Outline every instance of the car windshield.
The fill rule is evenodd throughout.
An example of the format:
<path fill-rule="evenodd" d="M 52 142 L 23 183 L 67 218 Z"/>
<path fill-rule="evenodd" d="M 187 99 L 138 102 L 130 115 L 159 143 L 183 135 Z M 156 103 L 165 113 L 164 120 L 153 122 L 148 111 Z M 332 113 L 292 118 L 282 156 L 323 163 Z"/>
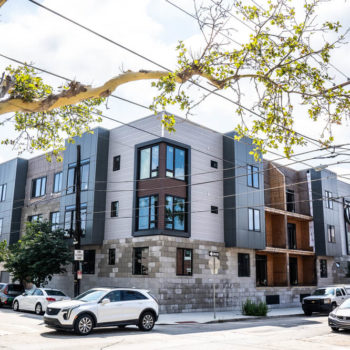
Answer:
<path fill-rule="evenodd" d="M 334 289 L 332 288 L 321 288 L 316 290 L 315 290 L 313 294 L 311 294 L 315 296 L 330 295 L 334 295 Z"/>
<path fill-rule="evenodd" d="M 58 290 L 46 290 L 44 291 L 48 294 L 46 295 L 53 296 L 64 296 L 66 295 L 62 292 Z"/>
<path fill-rule="evenodd" d="M 102 290 L 90 290 L 88 291 L 83 293 L 75 298 L 73 299 L 76 300 L 80 300 L 86 302 L 95 301 L 99 300 L 102 296 L 106 294 L 106 291 Z"/>
<path fill-rule="evenodd" d="M 339 307 L 339 309 L 350 309 L 350 299 L 348 299 L 344 301 Z"/>

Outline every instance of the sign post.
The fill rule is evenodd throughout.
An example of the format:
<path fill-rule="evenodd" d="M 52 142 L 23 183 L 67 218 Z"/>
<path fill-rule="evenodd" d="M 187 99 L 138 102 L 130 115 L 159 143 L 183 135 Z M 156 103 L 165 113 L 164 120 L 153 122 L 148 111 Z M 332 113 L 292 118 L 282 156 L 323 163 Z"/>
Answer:
<path fill-rule="evenodd" d="M 209 266 L 212 274 L 218 274 L 218 271 L 220 267 L 219 252 L 213 251 L 209 251 L 209 255 L 211 258 L 209 261 Z M 213 301 L 214 315 L 214 319 L 216 319 L 216 285 L 214 280 L 213 285 Z"/>

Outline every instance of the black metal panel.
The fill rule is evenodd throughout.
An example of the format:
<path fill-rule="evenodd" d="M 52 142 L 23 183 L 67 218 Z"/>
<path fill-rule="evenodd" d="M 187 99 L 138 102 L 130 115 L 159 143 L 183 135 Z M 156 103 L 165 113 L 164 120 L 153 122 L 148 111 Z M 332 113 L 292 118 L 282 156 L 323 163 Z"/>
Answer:
<path fill-rule="evenodd" d="M 266 295 L 266 303 L 267 305 L 271 305 L 280 304 L 280 296 L 278 295 Z"/>

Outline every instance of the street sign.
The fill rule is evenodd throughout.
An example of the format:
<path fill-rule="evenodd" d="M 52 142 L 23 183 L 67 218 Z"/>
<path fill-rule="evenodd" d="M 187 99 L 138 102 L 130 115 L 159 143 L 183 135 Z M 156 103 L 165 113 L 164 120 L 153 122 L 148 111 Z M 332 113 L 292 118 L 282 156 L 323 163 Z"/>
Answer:
<path fill-rule="evenodd" d="M 219 257 L 219 252 L 215 251 L 209 251 L 209 256 L 214 257 L 220 258 Z"/>
<path fill-rule="evenodd" d="M 210 269 L 212 274 L 218 274 L 218 273 L 220 266 L 220 260 L 216 257 L 212 257 L 209 261 L 209 267 Z"/>
<path fill-rule="evenodd" d="M 74 260 L 77 261 L 83 261 L 84 259 L 84 250 L 74 250 Z"/>

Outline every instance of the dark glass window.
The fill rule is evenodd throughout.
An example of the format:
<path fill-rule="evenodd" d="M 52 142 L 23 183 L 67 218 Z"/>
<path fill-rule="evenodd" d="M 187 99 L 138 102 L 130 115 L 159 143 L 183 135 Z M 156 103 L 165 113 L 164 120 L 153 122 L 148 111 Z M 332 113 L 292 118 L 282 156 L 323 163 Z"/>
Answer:
<path fill-rule="evenodd" d="M 177 248 L 176 274 L 179 275 L 192 275 L 193 257 L 193 253 L 192 249 L 181 248 Z"/>
<path fill-rule="evenodd" d="M 216 214 L 218 214 L 219 211 L 217 206 L 211 206 L 211 213 Z"/>
<path fill-rule="evenodd" d="M 159 164 L 159 147 L 160 146 L 157 145 L 145 148 L 144 148 L 139 151 L 139 179 L 144 179 L 156 177 L 158 176 Z"/>
<path fill-rule="evenodd" d="M 293 190 L 289 190 L 289 188 L 286 192 L 286 199 L 287 211 L 291 212 L 295 212 L 295 194 Z"/>
<path fill-rule="evenodd" d="M 327 260 L 325 259 L 320 259 L 320 277 L 322 278 L 326 278 L 328 277 L 327 266 Z"/>
<path fill-rule="evenodd" d="M 113 171 L 117 171 L 120 170 L 120 159 L 121 159 L 120 155 L 113 157 Z"/>
<path fill-rule="evenodd" d="M 28 221 L 31 222 L 37 222 L 42 221 L 43 217 L 42 214 L 35 214 L 37 215 L 28 216 Z"/>
<path fill-rule="evenodd" d="M 119 201 L 115 201 L 111 202 L 111 217 L 118 217 L 119 213 Z"/>
<path fill-rule="evenodd" d="M 328 225 L 328 242 L 333 243 L 337 242 L 336 241 L 335 234 L 335 226 L 331 225 Z"/>
<path fill-rule="evenodd" d="M 177 178 L 175 179 L 185 180 L 185 158 L 186 154 L 184 149 L 179 148 L 172 146 L 167 145 L 166 152 L 166 176 Z"/>
<path fill-rule="evenodd" d="M 218 167 L 218 162 L 213 160 L 211 160 L 211 167 L 217 169 Z"/>
<path fill-rule="evenodd" d="M 59 229 L 60 217 L 60 212 L 52 212 L 50 213 L 50 217 L 51 227 L 52 231 Z"/>
<path fill-rule="evenodd" d="M 249 254 L 243 253 L 238 253 L 238 277 L 249 277 L 250 275 L 250 258 Z"/>
<path fill-rule="evenodd" d="M 256 255 L 256 285 L 259 286 L 267 286 L 267 257 L 264 255 Z"/>
<path fill-rule="evenodd" d="M 171 196 L 166 196 L 165 215 L 165 229 L 184 231 L 186 226 L 186 216 L 185 211 L 186 207 L 184 198 L 175 197 Z"/>
<path fill-rule="evenodd" d="M 75 231 L 75 221 L 76 217 L 75 216 L 75 205 L 71 206 L 67 206 L 65 209 L 64 224 L 64 229 L 67 233 L 67 236 L 71 236 L 74 231 Z M 87 207 L 86 203 L 82 203 L 80 212 L 81 214 L 81 228 L 83 236 L 85 234 L 86 226 Z"/>
<path fill-rule="evenodd" d="M 122 293 L 122 301 L 126 301 L 141 300 L 147 299 L 148 298 L 144 295 L 138 292 L 134 291 L 127 290 L 123 290 Z"/>
<path fill-rule="evenodd" d="M 287 224 L 288 234 L 288 239 L 289 249 L 297 249 L 296 238 L 296 225 L 293 223 L 289 223 Z"/>
<path fill-rule="evenodd" d="M 34 198 L 44 196 L 46 193 L 46 177 L 43 177 L 35 179 L 32 182 L 32 197 Z"/>
<path fill-rule="evenodd" d="M 40 289 L 36 289 L 33 294 L 33 295 L 38 296 L 43 296 L 44 294 Z"/>
<path fill-rule="evenodd" d="M 326 202 L 326 207 L 330 209 L 333 209 L 333 205 L 332 192 L 326 190 L 325 192 Z"/>
<path fill-rule="evenodd" d="M 56 193 L 60 192 L 62 189 L 62 172 L 61 172 L 54 174 L 54 179 L 53 192 Z"/>
<path fill-rule="evenodd" d="M 247 178 L 248 186 L 250 187 L 259 188 L 259 168 L 255 166 L 249 165 L 247 167 Z"/>
<path fill-rule="evenodd" d="M 95 274 L 95 250 L 84 250 L 84 260 L 82 263 L 82 273 L 85 274 Z"/>
<path fill-rule="evenodd" d="M 88 159 L 81 161 L 80 171 L 81 175 L 81 191 L 86 190 L 88 189 L 89 169 L 89 159 Z M 67 185 L 67 194 L 70 194 L 75 192 L 75 187 L 76 167 L 76 163 L 71 163 L 73 164 L 69 164 L 68 168 Z"/>
<path fill-rule="evenodd" d="M 148 275 L 148 262 L 149 248 L 147 247 L 139 247 L 133 249 L 133 274 L 136 275 Z"/>
<path fill-rule="evenodd" d="M 290 285 L 298 285 L 298 265 L 297 258 L 293 257 L 290 257 L 289 260 L 289 267 L 290 281 Z"/>
<path fill-rule="evenodd" d="M 137 215 L 137 230 L 144 230 L 153 229 L 157 228 L 158 210 L 158 196 L 148 196 L 146 197 L 142 197 L 138 198 Z"/>
<path fill-rule="evenodd" d="M 108 265 L 115 265 L 115 249 L 109 249 L 108 252 Z"/>
<path fill-rule="evenodd" d="M 123 291 L 118 290 L 114 290 L 116 291 L 113 291 L 107 294 L 103 299 L 109 299 L 111 303 L 112 302 L 118 302 L 122 300 L 121 296 L 122 292 Z"/>
<path fill-rule="evenodd" d="M 1 202 L 5 201 L 6 198 L 7 184 L 3 184 L 1 185 L 0 186 L 0 200 Z"/>
<path fill-rule="evenodd" d="M 248 229 L 251 231 L 260 231 L 260 210 L 256 209 L 248 208 Z"/>

